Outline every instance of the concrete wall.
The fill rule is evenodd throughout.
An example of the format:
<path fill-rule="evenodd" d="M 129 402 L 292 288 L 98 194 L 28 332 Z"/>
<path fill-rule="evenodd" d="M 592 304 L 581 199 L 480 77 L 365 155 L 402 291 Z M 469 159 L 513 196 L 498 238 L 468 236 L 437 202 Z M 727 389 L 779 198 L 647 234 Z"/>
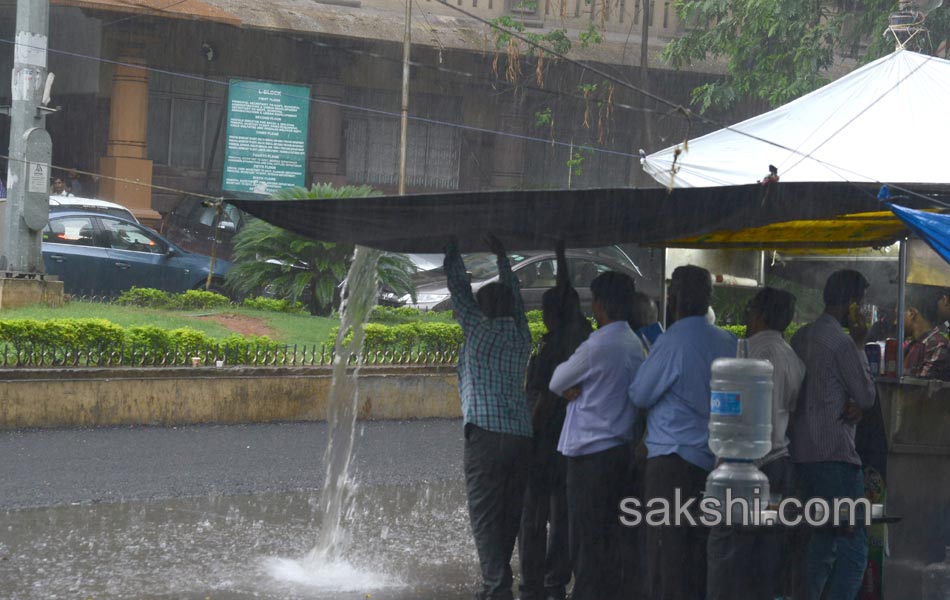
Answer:
<path fill-rule="evenodd" d="M 331 381 L 330 368 L 287 368 L 199 367 L 194 368 L 50 369 L 23 369 L 0 371 L 0 429 L 109 426 L 124 425 L 177 425 L 207 423 L 229 424 L 255 422 L 325 420 Z M 402 368 L 362 368 L 359 379 L 359 419 L 459 418 L 461 413 L 454 367 Z"/>

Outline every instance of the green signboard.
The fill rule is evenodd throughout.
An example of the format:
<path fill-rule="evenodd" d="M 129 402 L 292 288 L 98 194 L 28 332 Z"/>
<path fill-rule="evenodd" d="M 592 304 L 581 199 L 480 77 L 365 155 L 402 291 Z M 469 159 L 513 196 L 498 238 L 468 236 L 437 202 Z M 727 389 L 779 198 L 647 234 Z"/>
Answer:
<path fill-rule="evenodd" d="M 309 88 L 252 81 L 230 80 L 227 118 L 227 135 L 222 189 L 268 195 L 285 188 L 305 185 L 306 150 L 309 110 Z"/>

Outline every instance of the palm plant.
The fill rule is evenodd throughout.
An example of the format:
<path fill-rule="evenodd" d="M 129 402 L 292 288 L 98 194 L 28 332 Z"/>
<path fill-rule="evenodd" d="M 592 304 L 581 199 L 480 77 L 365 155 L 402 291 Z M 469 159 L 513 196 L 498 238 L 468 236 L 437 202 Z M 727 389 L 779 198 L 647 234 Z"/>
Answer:
<path fill-rule="evenodd" d="M 243 295 L 259 293 L 265 288 L 277 298 L 304 302 L 313 315 L 329 315 L 339 302 L 338 285 L 345 279 L 354 250 L 352 244 L 339 244 L 315 240 L 289 232 L 259 219 L 253 219 L 234 237 L 232 259 L 233 265 L 226 277 L 227 285 L 234 291 Z M 415 297 L 415 288 L 411 276 L 415 269 L 406 255 L 385 252 L 378 262 L 378 282 L 398 295 L 409 294 Z M 274 201 L 283 200 L 349 198 L 373 196 L 380 194 L 370 186 L 350 186 L 334 187 L 329 184 L 315 184 L 310 188 L 290 188 L 273 194 Z"/>

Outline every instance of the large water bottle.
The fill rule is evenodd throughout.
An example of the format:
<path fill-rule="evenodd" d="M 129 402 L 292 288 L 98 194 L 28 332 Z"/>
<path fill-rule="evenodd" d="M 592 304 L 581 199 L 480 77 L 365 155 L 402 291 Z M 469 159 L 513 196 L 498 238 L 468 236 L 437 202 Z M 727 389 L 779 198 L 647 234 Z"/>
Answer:
<path fill-rule="evenodd" d="M 945 600 L 950 598 L 950 545 L 945 550 L 945 559 L 943 562 L 930 564 L 924 569 L 923 576 L 923 600 Z"/>
<path fill-rule="evenodd" d="M 714 361 L 711 368 L 711 387 L 709 448 L 721 459 L 753 460 L 764 457 L 771 450 L 773 366 L 769 361 L 746 358 L 746 340 L 740 340 L 737 358 L 721 358 Z"/>

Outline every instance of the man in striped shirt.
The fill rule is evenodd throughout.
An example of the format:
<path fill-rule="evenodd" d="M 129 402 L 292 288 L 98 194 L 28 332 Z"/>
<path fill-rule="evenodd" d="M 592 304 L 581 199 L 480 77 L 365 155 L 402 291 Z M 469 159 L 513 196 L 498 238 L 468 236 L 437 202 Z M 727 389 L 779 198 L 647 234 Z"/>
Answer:
<path fill-rule="evenodd" d="M 803 389 L 790 426 L 790 450 L 807 499 L 815 497 L 827 499 L 840 498 L 860 499 L 864 497 L 862 464 L 855 447 L 855 425 L 863 412 L 875 404 L 875 387 L 863 349 L 867 328 L 857 310 L 869 285 L 863 274 L 853 270 L 840 270 L 828 277 L 824 290 L 825 311 L 817 320 L 799 330 L 792 340 L 792 346 L 807 367 Z M 807 550 L 805 568 L 808 600 L 826 598 L 854 598 L 858 593 L 867 561 L 867 541 L 865 528 L 859 524 L 852 529 L 814 529 Z"/>
<path fill-rule="evenodd" d="M 496 237 L 490 235 L 486 241 L 497 258 L 499 281 L 485 285 L 474 296 L 456 240 L 452 239 L 446 248 L 444 265 L 456 319 L 463 330 L 464 342 L 458 361 L 459 388 L 464 424 L 464 466 L 471 523 L 482 574 L 482 585 L 475 598 L 489 600 L 512 600 L 512 573 L 510 562 L 519 528 L 533 433 L 524 384 L 532 342 L 517 279 L 512 272 L 504 247 Z"/>

